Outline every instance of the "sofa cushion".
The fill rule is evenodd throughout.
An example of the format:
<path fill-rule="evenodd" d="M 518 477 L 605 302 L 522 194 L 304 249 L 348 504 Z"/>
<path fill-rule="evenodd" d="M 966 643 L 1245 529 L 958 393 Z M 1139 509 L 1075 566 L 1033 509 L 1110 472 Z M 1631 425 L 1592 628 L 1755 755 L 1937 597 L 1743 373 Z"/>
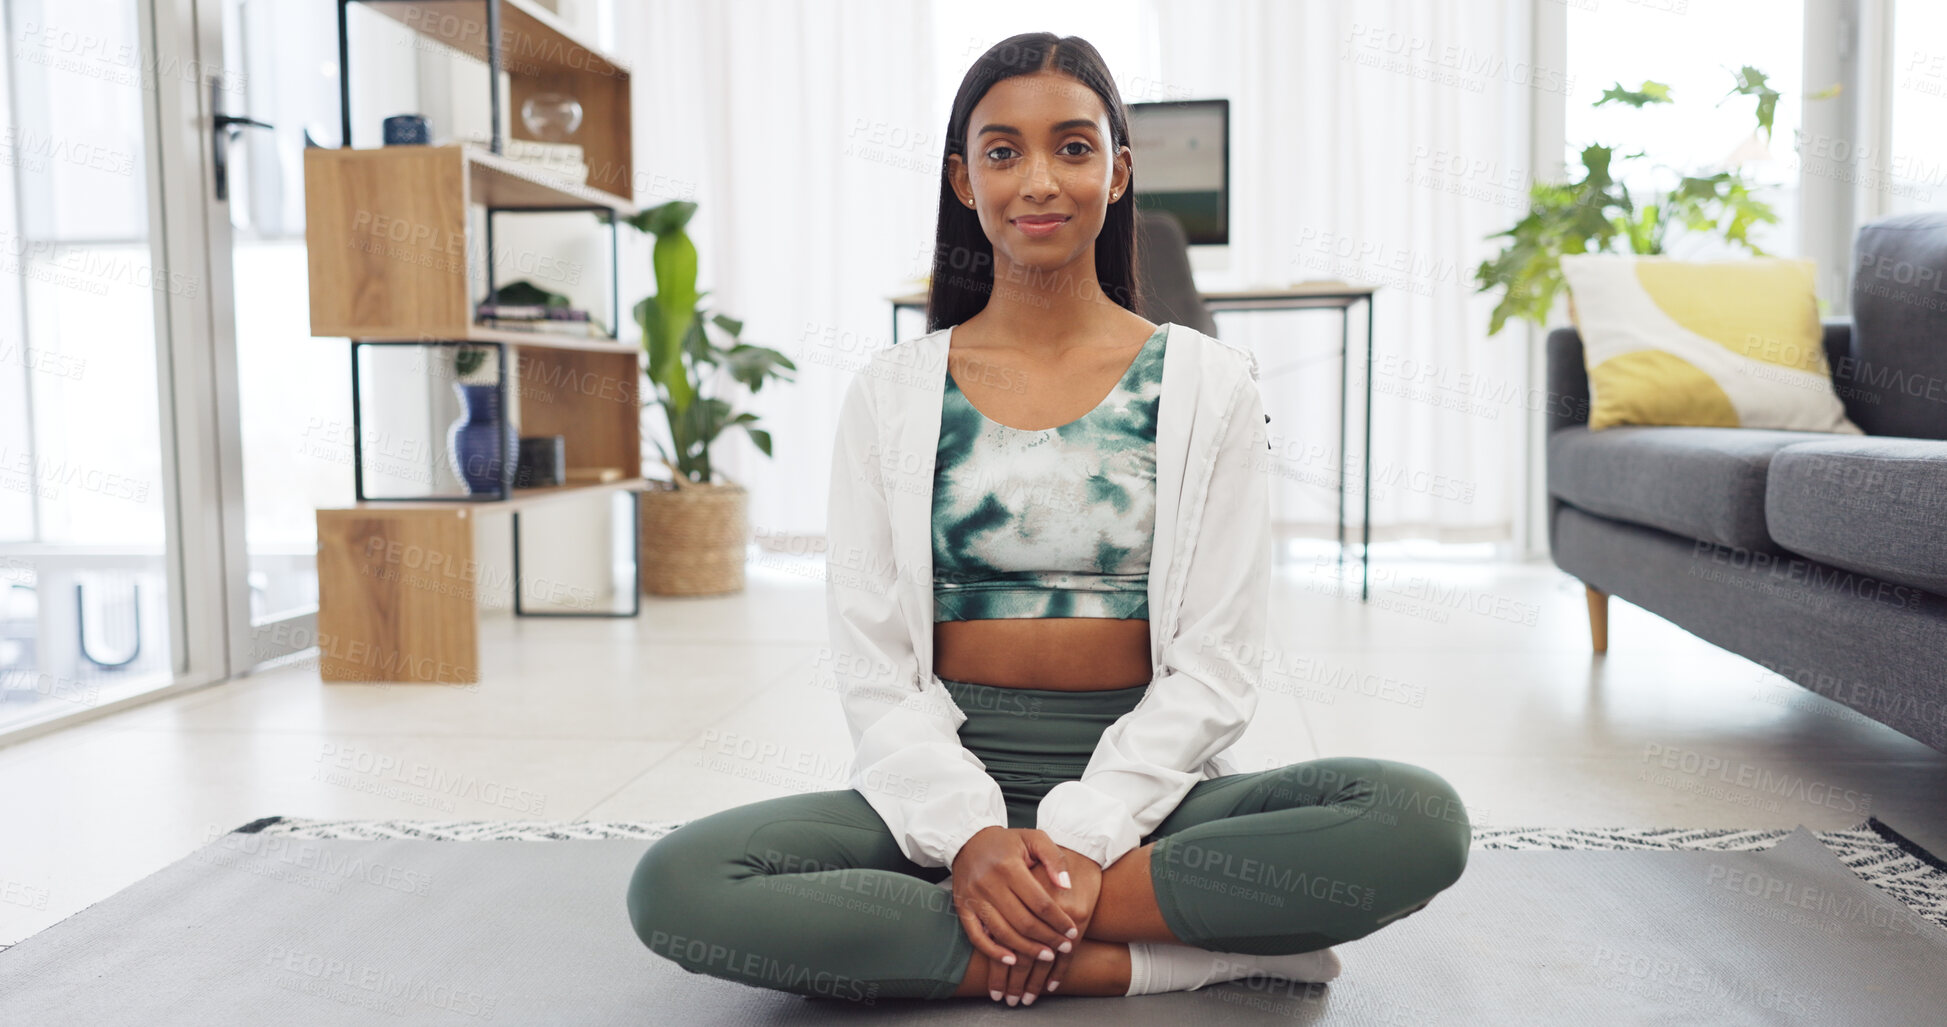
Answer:
<path fill-rule="evenodd" d="M 1766 530 L 1766 472 L 1773 455 L 1790 445 L 1833 438 L 1824 432 L 1705 427 L 1623 426 L 1594 431 L 1582 426 L 1553 431 L 1548 438 L 1547 475 L 1549 493 L 1586 512 L 1656 528 L 1685 537 L 1756 550 L 1779 551 Z"/>
<path fill-rule="evenodd" d="M 1859 228 L 1851 298 L 1855 325 L 1849 356 L 1836 362 L 1832 370 L 1842 395 L 1848 387 L 1857 394 L 1846 404 L 1867 434 L 1947 440 L 1947 212 L 1933 211 L 1898 215 Z"/>
<path fill-rule="evenodd" d="M 1782 448 L 1773 459 L 1766 488 L 1765 513 L 1769 535 L 1786 549 L 1838 567 L 1947 595 L 1947 441 L 1869 437 L 1799 443 Z"/>
<path fill-rule="evenodd" d="M 1816 298 L 1814 264 L 1810 260 L 1767 257 L 1690 261 L 1661 256 L 1598 253 L 1564 255 L 1560 261 L 1561 277 L 1570 291 L 1569 313 L 1582 339 L 1592 403 L 1587 421 L 1592 431 L 1620 425 L 1737 427 L 1860 434 L 1834 389 L 1826 362 Z"/>

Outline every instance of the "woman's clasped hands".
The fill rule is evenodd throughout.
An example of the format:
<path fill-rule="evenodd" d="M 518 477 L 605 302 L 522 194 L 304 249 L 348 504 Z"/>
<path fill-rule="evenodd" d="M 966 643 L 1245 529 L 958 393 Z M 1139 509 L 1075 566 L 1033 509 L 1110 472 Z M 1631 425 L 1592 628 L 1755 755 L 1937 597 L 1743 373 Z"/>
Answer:
<path fill-rule="evenodd" d="M 973 835 L 956 854 L 951 867 L 954 907 L 970 940 L 988 959 L 990 996 L 996 1001 L 1031 1003 L 1044 991 L 1056 991 L 1092 918 L 1101 887 L 1102 868 L 1093 860 L 1057 844 L 1041 829 L 988 827 Z"/>

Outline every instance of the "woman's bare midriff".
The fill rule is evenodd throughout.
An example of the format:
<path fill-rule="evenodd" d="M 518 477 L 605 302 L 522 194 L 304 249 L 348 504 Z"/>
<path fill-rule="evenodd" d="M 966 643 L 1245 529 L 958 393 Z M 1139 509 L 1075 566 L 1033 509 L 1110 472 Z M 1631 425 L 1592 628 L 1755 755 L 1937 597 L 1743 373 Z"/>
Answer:
<path fill-rule="evenodd" d="M 1115 689 L 1147 684 L 1152 677 L 1148 620 L 1099 618 L 1022 618 L 935 622 L 934 631 L 934 672 L 943 679 L 991 686 L 1076 691 Z"/>

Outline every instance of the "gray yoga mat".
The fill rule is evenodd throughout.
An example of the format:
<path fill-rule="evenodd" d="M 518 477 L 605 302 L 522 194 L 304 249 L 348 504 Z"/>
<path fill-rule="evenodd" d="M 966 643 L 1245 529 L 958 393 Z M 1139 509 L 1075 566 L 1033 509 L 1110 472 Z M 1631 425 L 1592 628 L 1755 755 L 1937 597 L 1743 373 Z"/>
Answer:
<path fill-rule="evenodd" d="M 649 952 L 633 936 L 622 901 L 627 879 L 646 843 L 633 840 L 537 842 L 348 841 L 234 833 L 0 954 L 0 1024 L 760 1024 L 1017 1023 L 1149 1025 L 1311 1023 L 1404 1025 L 1506 1023 L 1936 1024 L 1947 1003 L 1947 933 L 1857 878 L 1803 827 L 1767 851 L 1474 851 L 1462 880 L 1419 913 L 1339 950 L 1347 968 L 1329 987 L 1251 979 L 1187 993 L 1108 999 L 1050 996 L 1025 1009 L 975 1000 L 880 1000 L 871 1007 L 755 989 L 685 972 Z"/>

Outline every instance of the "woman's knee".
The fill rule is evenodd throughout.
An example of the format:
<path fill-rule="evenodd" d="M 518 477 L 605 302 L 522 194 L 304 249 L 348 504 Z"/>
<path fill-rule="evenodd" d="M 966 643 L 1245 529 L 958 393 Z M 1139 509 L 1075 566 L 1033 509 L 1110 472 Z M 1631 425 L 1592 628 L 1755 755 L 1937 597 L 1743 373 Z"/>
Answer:
<path fill-rule="evenodd" d="M 723 878 L 718 869 L 727 865 L 733 853 L 724 847 L 726 837 L 702 819 L 685 824 L 653 842 L 637 861 L 627 889 L 627 910 L 638 939 L 654 951 L 683 964 L 685 940 L 696 937 L 704 922 L 699 918 L 708 910 L 714 884 Z"/>
<path fill-rule="evenodd" d="M 1398 841 L 1403 851 L 1413 852 L 1424 862 L 1423 873 L 1436 892 L 1452 885 L 1463 873 L 1471 846 L 1472 826 L 1465 806 L 1454 787 L 1439 774 L 1420 766 L 1394 761 L 1376 760 L 1381 769 L 1377 809 L 1387 812 L 1389 821 L 1402 833 Z"/>

